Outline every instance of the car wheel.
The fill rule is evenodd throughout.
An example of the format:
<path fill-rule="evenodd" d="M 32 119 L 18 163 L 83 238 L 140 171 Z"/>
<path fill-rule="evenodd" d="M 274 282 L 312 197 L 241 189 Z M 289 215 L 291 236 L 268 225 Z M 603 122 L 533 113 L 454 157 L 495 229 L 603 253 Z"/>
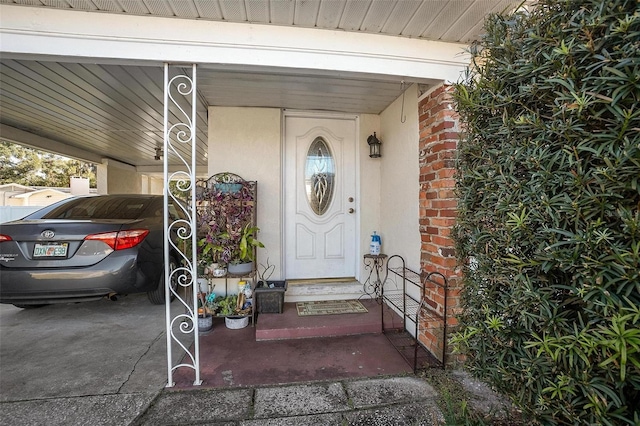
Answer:
<path fill-rule="evenodd" d="M 152 304 L 160 305 L 165 303 L 165 282 L 164 271 L 160 277 L 158 285 L 156 289 L 152 291 L 147 292 L 148 298 Z M 177 263 L 172 256 L 169 260 L 169 268 L 170 272 L 177 268 Z M 171 289 L 176 291 L 177 285 L 177 278 L 178 277 L 174 276 L 171 283 Z M 173 293 L 171 293 L 171 300 L 175 299 Z"/>
<path fill-rule="evenodd" d="M 31 309 L 40 308 L 48 305 L 46 304 L 14 304 L 14 306 L 19 308 L 26 309 Z"/>

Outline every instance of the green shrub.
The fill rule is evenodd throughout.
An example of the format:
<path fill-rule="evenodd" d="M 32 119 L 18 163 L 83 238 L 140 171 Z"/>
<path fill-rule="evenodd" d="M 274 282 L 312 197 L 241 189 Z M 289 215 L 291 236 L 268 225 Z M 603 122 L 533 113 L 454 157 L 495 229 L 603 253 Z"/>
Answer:
<path fill-rule="evenodd" d="M 640 424 L 640 4 L 635 0 L 544 0 L 528 12 L 491 16 L 485 24 L 487 34 L 472 50 L 474 62 L 464 82 L 457 84 L 454 96 L 465 132 L 460 141 L 458 171 L 459 219 L 454 234 L 458 257 L 464 267 L 463 311 L 459 317 L 460 327 L 452 340 L 456 348 L 467 355 L 469 369 L 510 397 L 529 415 L 542 424 Z"/>

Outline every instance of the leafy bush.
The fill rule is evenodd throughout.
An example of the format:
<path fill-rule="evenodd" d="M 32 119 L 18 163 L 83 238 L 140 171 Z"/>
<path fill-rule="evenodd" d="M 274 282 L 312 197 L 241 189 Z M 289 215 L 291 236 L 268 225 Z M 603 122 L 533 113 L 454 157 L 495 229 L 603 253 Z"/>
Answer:
<path fill-rule="evenodd" d="M 637 0 L 541 0 L 534 9 L 505 16 L 493 15 L 486 21 L 486 37 L 471 49 L 474 62 L 464 82 L 457 84 L 454 96 L 465 132 L 459 144 L 460 157 L 458 168 L 459 218 L 454 234 L 459 259 L 464 265 L 463 313 L 459 317 L 460 327 L 452 340 L 456 348 L 466 354 L 470 370 L 509 396 L 532 417 L 543 424 L 640 424 L 640 10 Z"/>

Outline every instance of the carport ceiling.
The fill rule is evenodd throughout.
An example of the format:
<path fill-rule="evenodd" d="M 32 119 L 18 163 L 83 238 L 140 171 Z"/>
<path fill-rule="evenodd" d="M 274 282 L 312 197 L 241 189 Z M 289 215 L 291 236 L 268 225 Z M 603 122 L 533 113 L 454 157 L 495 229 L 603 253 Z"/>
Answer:
<path fill-rule="evenodd" d="M 134 15 L 170 17 L 243 23 L 264 24 L 374 33 L 386 35 L 466 43 L 476 39 L 482 28 L 484 16 L 492 12 L 500 12 L 520 4 L 523 0 L 177 0 L 0 0 L 0 3 L 74 10 L 129 14 Z"/>
<path fill-rule="evenodd" d="M 5 125 L 105 157 L 136 166 L 159 166 L 160 162 L 155 160 L 156 148 L 163 146 L 163 72 L 162 67 L 109 65 L 2 59 L 0 63 L 0 122 Z M 197 157 L 200 165 L 206 165 L 207 129 L 207 106 L 270 107 L 306 110 L 323 110 L 353 113 L 379 113 L 401 93 L 401 84 L 396 81 L 385 81 L 306 74 L 279 74 L 242 70 L 213 70 L 202 67 L 197 70 L 199 95 L 197 131 Z M 6 127 L 0 136 L 7 137 Z"/>
<path fill-rule="evenodd" d="M 97 157 L 111 158 L 136 166 L 160 166 L 155 159 L 156 147 L 163 146 L 162 68 L 155 66 L 135 66 L 119 64 L 65 63 L 3 56 L 0 62 L 0 123 L 5 126 L 92 153 Z M 0 3 L 32 7 L 177 18 L 306 27 L 382 34 L 390 36 L 420 38 L 453 42 L 467 42 L 476 38 L 481 31 L 484 15 L 519 4 L 520 0 L 169 0 L 0 0 Z M 207 106 L 253 106 L 311 110 L 327 110 L 351 113 L 379 113 L 401 94 L 400 82 L 365 76 L 326 75 L 313 72 L 223 67 L 198 69 L 199 107 L 197 157 L 200 165 L 206 165 Z"/>

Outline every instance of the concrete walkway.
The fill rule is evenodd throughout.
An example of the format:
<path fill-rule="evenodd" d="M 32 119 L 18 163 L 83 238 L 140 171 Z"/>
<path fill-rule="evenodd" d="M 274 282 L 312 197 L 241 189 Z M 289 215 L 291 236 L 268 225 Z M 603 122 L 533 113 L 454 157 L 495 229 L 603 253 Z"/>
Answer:
<path fill-rule="evenodd" d="M 330 355 L 320 357 L 328 363 L 326 367 L 311 369 L 316 380 L 294 380 L 287 376 L 280 385 L 265 381 L 250 381 L 249 369 L 238 371 L 242 366 L 219 365 L 210 371 L 224 375 L 224 369 L 233 369 L 236 380 L 234 385 L 216 377 L 205 377 L 205 383 L 217 388 L 166 388 L 166 355 L 164 329 L 164 306 L 152 306 L 143 295 L 121 297 L 117 302 L 104 301 L 50 306 L 38 309 L 22 310 L 9 305 L 0 305 L 0 426 L 29 425 L 180 425 L 203 424 L 246 425 L 439 425 L 444 419 L 436 406 L 437 394 L 427 382 L 406 372 L 400 373 L 390 368 L 395 362 L 381 345 L 379 349 L 370 341 L 372 335 L 351 338 L 349 345 L 334 346 Z M 296 342 L 281 346 L 285 352 L 277 358 L 294 371 L 305 373 L 296 363 L 307 361 L 316 366 L 320 361 L 310 361 L 317 350 Z M 278 343 L 263 342 L 266 346 L 244 348 L 268 357 L 267 348 Z M 326 340 L 304 339 L 314 343 L 313 347 L 330 345 Z M 377 372 L 368 377 L 361 375 L 368 368 Z M 376 356 L 385 368 L 371 363 Z M 218 342 L 228 340 L 220 333 Z M 208 358 L 217 362 L 222 355 Z"/>
<path fill-rule="evenodd" d="M 0 426 L 28 425 L 128 425 L 144 412 L 164 388 L 166 380 L 165 306 L 150 305 L 145 295 L 131 295 L 114 302 L 105 300 L 74 304 L 51 305 L 36 309 L 23 310 L 10 305 L 0 304 Z"/>
<path fill-rule="evenodd" d="M 421 379 L 412 376 L 324 382 L 263 387 L 237 388 L 179 391 L 165 391 L 155 400 L 135 425 L 217 424 L 234 425 L 432 425 L 442 424 L 443 418 L 435 403 L 436 394 L 431 386 Z"/>

